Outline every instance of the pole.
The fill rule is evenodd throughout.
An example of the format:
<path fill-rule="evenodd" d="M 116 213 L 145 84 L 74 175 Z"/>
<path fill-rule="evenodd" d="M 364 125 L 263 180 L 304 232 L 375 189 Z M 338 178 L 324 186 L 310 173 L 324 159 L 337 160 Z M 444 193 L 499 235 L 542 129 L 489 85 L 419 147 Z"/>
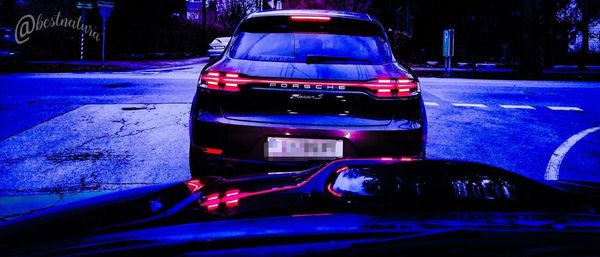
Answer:
<path fill-rule="evenodd" d="M 105 37 L 106 23 L 107 22 L 103 21 L 102 36 L 102 52 L 101 56 L 102 60 L 102 68 L 106 67 L 105 66 Z"/>
<path fill-rule="evenodd" d="M 587 61 L 589 53 L 590 28 L 589 23 L 590 25 L 590 9 L 588 0 L 581 0 L 577 3 L 580 5 L 581 13 L 580 29 L 582 38 L 580 49 L 580 55 L 579 59 L 578 68 L 582 70 L 587 70 Z"/>
<path fill-rule="evenodd" d="M 80 46 L 80 67 L 81 69 L 83 65 L 84 53 L 84 45 L 85 27 L 85 9 L 82 9 L 81 23 L 82 25 L 81 33 Z"/>
<path fill-rule="evenodd" d="M 451 58 L 453 57 L 445 57 L 445 74 L 447 77 L 451 76 Z"/>
<path fill-rule="evenodd" d="M 97 8 L 101 16 L 102 20 L 102 33 L 101 58 L 102 68 L 106 67 L 105 66 L 105 62 L 106 30 L 106 24 L 110 15 L 111 12 L 114 7 L 114 2 L 106 1 L 98 1 L 97 4 Z"/>
<path fill-rule="evenodd" d="M 444 62 L 445 73 L 446 77 L 451 75 L 452 56 L 454 55 L 454 29 L 445 29 L 443 35 L 443 53 L 445 64 Z"/>
<path fill-rule="evenodd" d="M 202 10 L 201 8 L 202 15 L 202 19 L 201 23 L 202 29 L 202 36 L 201 40 L 202 44 L 202 48 L 200 49 L 204 49 L 204 47 L 207 47 L 208 41 L 208 37 L 207 32 L 208 34 L 207 23 L 207 5 L 206 7 L 207 2 L 206 0 L 202 0 L 201 5 L 202 3 Z"/>

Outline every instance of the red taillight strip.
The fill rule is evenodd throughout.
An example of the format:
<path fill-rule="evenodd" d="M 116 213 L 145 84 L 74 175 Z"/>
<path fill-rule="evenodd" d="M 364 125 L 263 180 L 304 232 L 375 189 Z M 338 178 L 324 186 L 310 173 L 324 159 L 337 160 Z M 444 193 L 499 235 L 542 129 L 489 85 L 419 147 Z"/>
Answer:
<path fill-rule="evenodd" d="M 196 179 L 192 179 L 185 182 L 185 183 L 190 191 L 190 193 L 192 193 L 196 192 L 204 187 L 203 183 L 200 180 Z"/>
<path fill-rule="evenodd" d="M 307 85 L 309 89 L 313 86 L 318 89 L 318 87 L 342 87 L 365 88 L 370 90 L 378 96 L 384 97 L 407 96 L 418 90 L 418 83 L 408 79 L 378 79 L 373 82 L 347 82 L 343 81 L 331 82 L 322 82 L 306 80 L 276 80 L 266 79 L 246 78 L 240 77 L 239 73 L 225 73 L 212 71 L 207 73 L 200 78 L 205 81 L 207 89 L 222 90 L 232 92 L 236 92 L 240 90 L 239 86 L 249 84 L 267 84 L 271 85 L 276 84 L 286 85 L 300 89 L 306 89 Z"/>
<path fill-rule="evenodd" d="M 225 197 L 220 201 L 225 203 L 226 207 L 230 207 L 229 208 L 237 206 L 239 203 L 239 198 L 240 200 L 239 194 L 239 190 L 235 189 L 234 190 L 230 190 L 225 193 Z"/>
<path fill-rule="evenodd" d="M 224 82 L 232 82 L 242 84 L 268 84 L 273 83 L 284 84 L 288 84 L 291 86 L 295 84 L 302 85 L 306 84 L 326 86 L 346 86 L 369 87 L 374 89 L 381 88 L 392 88 L 395 86 L 400 84 L 402 87 L 412 88 L 416 87 L 416 83 L 409 82 L 393 83 L 373 83 L 366 82 L 362 83 L 358 82 L 323 82 L 303 80 L 296 80 L 298 81 L 290 80 L 277 80 L 259 79 L 241 78 L 235 79 L 225 78 L 220 79 Z"/>
<path fill-rule="evenodd" d="M 219 193 L 210 194 L 204 202 L 199 205 L 205 207 L 210 211 L 218 209 L 220 203 L 224 203 L 226 207 L 234 207 L 240 204 L 239 203 L 240 199 L 258 195 L 277 192 L 287 190 L 297 189 L 305 185 L 330 166 L 334 165 L 338 162 L 335 161 L 327 164 L 318 171 L 312 174 L 305 180 L 295 185 L 284 186 L 252 192 L 248 192 L 242 193 L 237 189 L 230 190 L 226 191 L 224 197 L 220 199 L 219 197 Z M 391 157 L 382 157 L 377 159 L 375 158 L 355 159 L 358 161 L 362 160 L 385 161 L 395 162 L 414 161 L 419 160 L 419 159 L 408 157 L 395 158 Z M 333 195 L 337 197 L 342 197 L 340 193 L 333 190 L 333 186 L 330 182 L 325 189 Z M 343 166 L 336 169 L 334 172 L 338 174 L 348 169 L 348 166 Z"/>
<path fill-rule="evenodd" d="M 276 80 L 266 79 L 244 78 L 237 73 L 226 73 L 211 71 L 202 76 L 202 80 L 205 80 L 208 85 L 217 86 L 221 83 L 223 87 L 230 87 L 224 90 L 230 91 L 234 90 L 237 91 L 239 85 L 250 84 L 288 84 L 291 86 L 297 85 L 296 86 L 301 87 L 307 84 L 317 86 L 329 86 L 360 87 L 369 89 L 374 91 L 383 90 L 378 93 L 390 93 L 386 90 L 397 90 L 400 92 L 410 92 L 410 89 L 418 88 L 418 84 L 410 79 L 379 79 L 373 82 L 347 82 L 343 81 L 331 82 L 322 82 L 306 80 Z"/>
<path fill-rule="evenodd" d="M 286 190 L 290 190 L 294 189 L 299 188 L 305 185 L 317 175 L 321 172 L 316 172 L 305 180 L 295 185 L 291 185 L 287 186 L 279 187 L 252 192 L 248 192 L 240 193 L 240 191 L 236 189 L 227 191 L 222 199 L 220 199 L 220 202 L 225 203 L 226 207 L 234 207 L 238 205 L 240 199 L 258 195 L 277 192 Z M 218 200 L 218 194 L 211 194 L 205 202 L 200 205 L 208 208 L 214 204 L 214 202 L 208 202 L 211 201 L 211 196 L 217 195 Z M 216 208 L 215 206 L 214 209 L 218 208 L 218 203 Z"/>
<path fill-rule="evenodd" d="M 348 166 L 344 166 L 336 170 L 336 173 L 339 174 L 344 171 L 348 170 Z"/>
<path fill-rule="evenodd" d="M 201 149 L 204 153 L 211 154 L 219 155 L 222 154 L 223 150 L 221 149 L 213 148 L 203 147 L 205 148 L 201 148 Z"/>
<path fill-rule="evenodd" d="M 404 162 L 420 160 L 421 159 L 409 157 L 401 157 L 397 158 L 393 157 L 381 157 L 380 159 L 381 161 L 400 162 Z"/>
<path fill-rule="evenodd" d="M 239 78 L 235 78 L 221 77 L 220 81 L 224 83 L 237 83 L 238 85 L 245 84 L 268 84 L 272 83 L 281 84 L 288 84 L 291 86 L 295 84 L 301 86 L 307 84 L 319 86 L 336 86 L 359 87 L 364 87 L 372 89 L 378 89 L 382 88 L 385 89 L 404 88 L 411 89 L 417 87 L 417 83 L 408 80 L 406 81 L 403 80 L 395 83 L 372 83 L 366 82 L 362 83 L 358 82 L 323 82 L 303 80 L 275 80 L 261 79 Z M 203 76 L 202 79 L 205 80 L 212 80 L 219 79 L 213 77 Z"/>
<path fill-rule="evenodd" d="M 310 21 L 319 22 L 330 21 L 331 19 L 331 17 L 321 16 L 290 16 L 291 20 L 296 21 Z"/>
<path fill-rule="evenodd" d="M 201 80 L 204 80 L 207 88 L 215 90 L 222 90 L 231 92 L 235 92 L 239 91 L 238 84 L 236 83 L 229 83 L 228 79 L 234 79 L 239 77 L 239 74 L 235 73 L 227 73 L 223 76 L 221 76 L 221 72 L 212 71 L 206 73 L 206 75 L 201 76 Z"/>
<path fill-rule="evenodd" d="M 328 183 L 327 189 L 329 193 L 330 193 L 334 196 L 340 198 L 338 197 L 343 197 L 341 196 L 343 195 L 337 192 L 333 189 L 333 185 L 330 183 L 329 185 Z"/>
<path fill-rule="evenodd" d="M 208 196 L 205 202 L 204 202 L 200 205 L 206 207 L 209 211 L 216 210 L 219 206 L 220 202 L 218 193 L 216 193 L 214 194 L 208 195 Z"/>
<path fill-rule="evenodd" d="M 401 156 L 400 161 L 415 161 L 419 160 L 418 158 L 406 157 L 402 157 Z"/>

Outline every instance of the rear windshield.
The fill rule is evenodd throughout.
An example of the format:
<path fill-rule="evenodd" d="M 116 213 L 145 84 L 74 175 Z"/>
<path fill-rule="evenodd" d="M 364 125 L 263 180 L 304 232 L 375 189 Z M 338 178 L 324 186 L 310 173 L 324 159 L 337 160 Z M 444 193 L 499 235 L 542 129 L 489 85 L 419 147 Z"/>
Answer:
<path fill-rule="evenodd" d="M 229 54 L 231 58 L 258 61 L 318 63 L 365 64 L 381 64 L 393 61 L 390 49 L 380 26 L 369 22 L 349 20 L 332 20 L 328 22 L 291 22 L 288 17 L 266 18 L 251 20 L 242 24 L 236 34 L 236 38 Z"/>

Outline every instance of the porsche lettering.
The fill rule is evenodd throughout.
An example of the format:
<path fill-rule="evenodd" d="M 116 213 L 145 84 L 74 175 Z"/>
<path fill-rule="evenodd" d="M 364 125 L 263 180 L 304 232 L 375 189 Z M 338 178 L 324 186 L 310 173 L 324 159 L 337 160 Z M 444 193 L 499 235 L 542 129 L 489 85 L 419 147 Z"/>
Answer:
<path fill-rule="evenodd" d="M 269 83 L 269 87 L 274 88 L 279 88 L 300 89 L 305 89 L 326 90 L 345 90 L 347 86 L 343 85 L 331 85 L 309 84 L 295 84 L 289 83 L 291 84 L 285 83 Z"/>

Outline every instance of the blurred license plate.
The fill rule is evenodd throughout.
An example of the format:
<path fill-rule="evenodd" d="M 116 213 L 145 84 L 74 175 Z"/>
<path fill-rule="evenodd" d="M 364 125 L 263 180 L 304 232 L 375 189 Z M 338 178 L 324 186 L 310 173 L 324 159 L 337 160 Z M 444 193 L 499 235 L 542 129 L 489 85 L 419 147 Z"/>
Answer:
<path fill-rule="evenodd" d="M 323 139 L 291 138 L 269 137 L 265 146 L 265 157 L 269 160 L 329 160 L 343 157 L 343 140 Z"/>

